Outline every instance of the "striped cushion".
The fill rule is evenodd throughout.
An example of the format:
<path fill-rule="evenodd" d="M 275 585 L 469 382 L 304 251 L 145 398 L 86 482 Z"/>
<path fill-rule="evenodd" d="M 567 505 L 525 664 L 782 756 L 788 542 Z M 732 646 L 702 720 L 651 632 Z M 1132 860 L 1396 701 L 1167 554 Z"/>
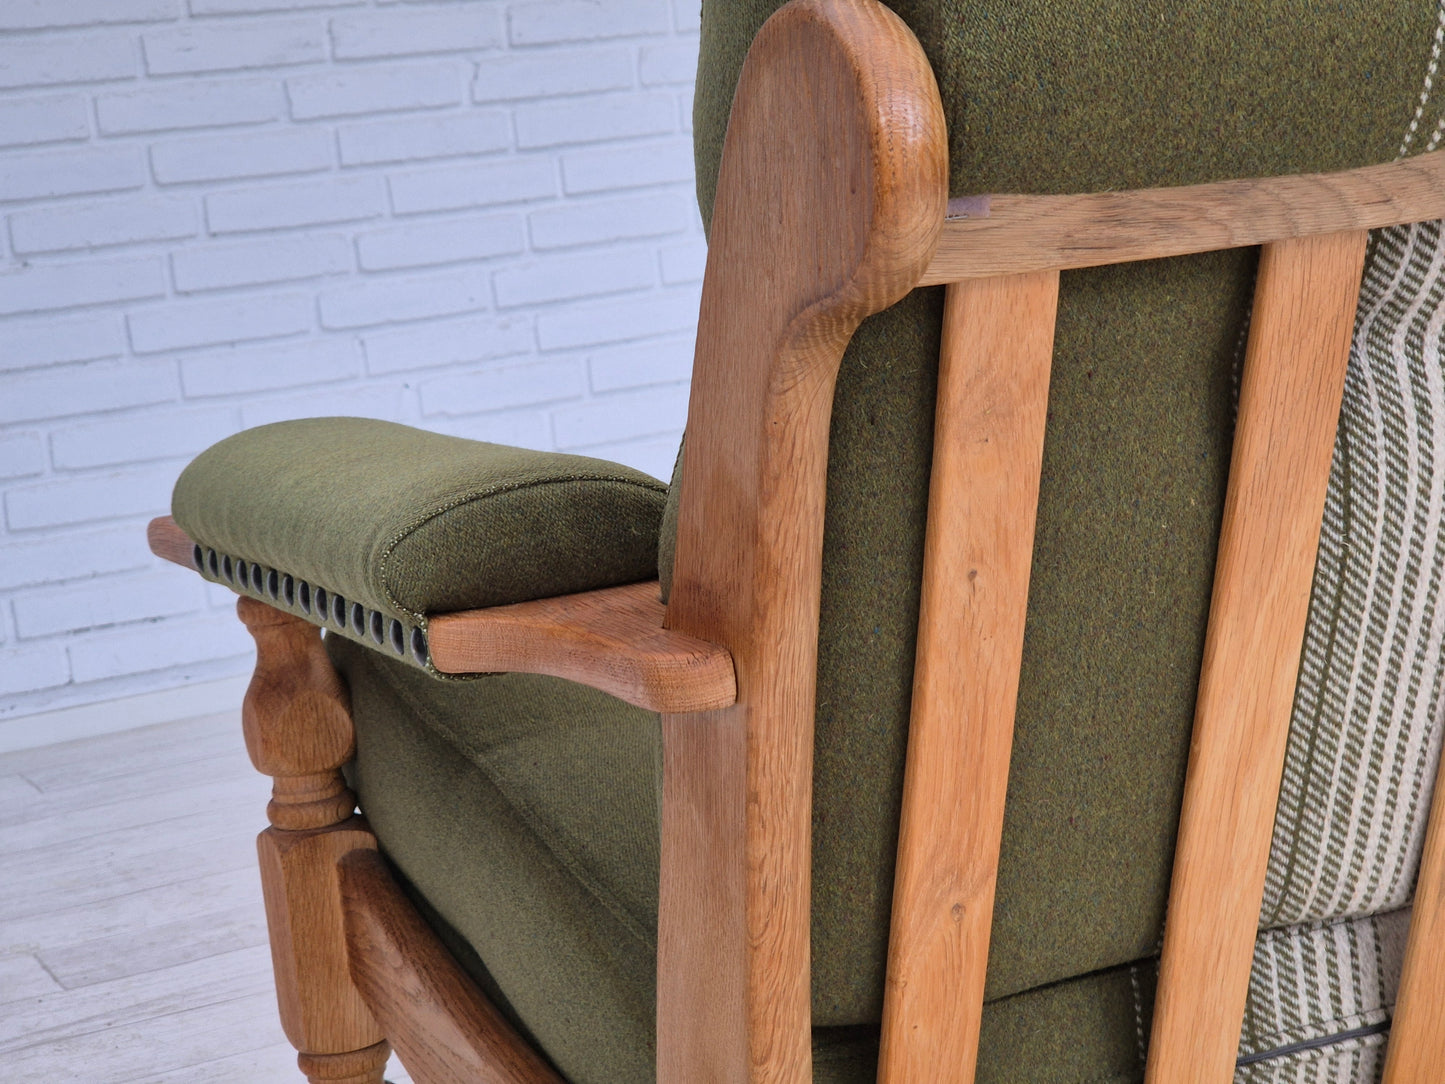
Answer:
<path fill-rule="evenodd" d="M 1441 370 L 1442 329 L 1445 325 L 1445 242 L 1439 222 L 1379 231 L 1373 236 L 1360 301 L 1332 470 L 1267 880 L 1237 1083 L 1284 1084 L 1303 1080 L 1354 1083 L 1377 1080 L 1383 1065 L 1384 1030 L 1393 1007 L 1408 916 L 1440 753 L 1445 609 L 1438 605 L 1445 568 L 1445 471 L 1435 465 L 1435 446 L 1445 447 L 1445 383 Z M 1338 1041 L 1260 1058 L 1265 1052 L 1334 1035 Z"/>
<path fill-rule="evenodd" d="M 1268 931 L 1259 938 L 1251 976 L 1249 1003 L 1242 1036 L 1236 1084 L 1298 1084 L 1322 1082 L 1360 1082 L 1377 1079 L 1382 1066 L 1390 1013 L 1398 983 L 1409 919 L 1408 908 L 1381 915 Z"/>
<path fill-rule="evenodd" d="M 1362 293 L 1331 477 L 1261 921 L 1264 929 L 1396 909 L 1410 901 L 1419 860 L 1442 733 L 1438 720 L 1445 668 L 1440 657 L 1445 610 L 1437 605 L 1445 569 L 1445 470 L 1435 464 L 1435 447 L 1445 450 L 1445 392 L 1440 369 L 1442 324 L 1445 320 L 1445 255 L 1439 222 L 1381 231 L 1374 237 Z"/>

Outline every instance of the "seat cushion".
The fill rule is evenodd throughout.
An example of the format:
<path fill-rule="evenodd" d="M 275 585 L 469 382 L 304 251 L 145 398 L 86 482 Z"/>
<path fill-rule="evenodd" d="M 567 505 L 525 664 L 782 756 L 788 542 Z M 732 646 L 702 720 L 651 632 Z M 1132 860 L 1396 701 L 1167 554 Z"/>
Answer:
<path fill-rule="evenodd" d="M 579 685 L 532 675 L 495 675 L 464 684 L 446 684 L 338 637 L 327 636 L 329 654 L 349 684 L 357 732 L 357 755 L 347 772 L 385 852 L 422 902 L 423 910 L 456 957 L 573 1084 L 651 1084 L 655 1079 L 655 970 L 661 739 L 657 716 Z M 1071 1084 L 1138 1081 L 1138 989 L 1152 990 L 1152 962 L 997 1000 L 986 1008 L 980 1084 Z M 868 1026 L 815 1028 L 816 1084 L 865 1084 L 876 1077 L 877 1028 Z"/>
<path fill-rule="evenodd" d="M 327 636 L 328 651 L 350 686 L 357 731 L 357 757 L 348 770 L 366 815 L 427 917 L 461 964 L 573 1084 L 650 1084 L 655 1078 L 654 992 L 660 733 L 656 716 L 581 686 L 531 675 L 494 676 L 463 685 L 447 685 L 337 637 Z M 1321 1080 L 1364 1081 L 1376 1078 L 1398 976 L 1409 912 L 1292 927 L 1262 935 L 1254 964 L 1237 1084 L 1290 1084 Z M 1158 961 L 1148 959 L 989 1000 L 983 1012 L 978 1084 L 1136 1084 L 1142 1077 Z M 814 1078 L 817 1084 L 870 1084 L 876 1078 L 877 1028 L 869 1025 L 814 1029 Z"/>
<path fill-rule="evenodd" d="M 580 456 L 527 450 L 436 434 L 388 422 L 357 418 L 319 418 L 277 423 L 244 431 L 211 447 L 186 468 L 175 486 L 172 514 L 194 542 L 201 574 L 420 666 L 428 667 L 426 615 L 546 597 L 650 579 L 655 574 L 656 540 L 666 490 L 659 481 L 629 467 Z"/>
<path fill-rule="evenodd" d="M 657 716 L 585 687 L 552 678 L 527 675 L 495 675 L 464 683 L 446 683 L 343 639 L 327 636 L 328 649 L 350 688 L 358 750 L 351 774 L 360 804 L 390 859 L 439 916 L 471 946 L 517 1016 L 570 1081 L 613 1084 L 650 1079 L 653 1046 L 660 782 L 660 724 Z"/>

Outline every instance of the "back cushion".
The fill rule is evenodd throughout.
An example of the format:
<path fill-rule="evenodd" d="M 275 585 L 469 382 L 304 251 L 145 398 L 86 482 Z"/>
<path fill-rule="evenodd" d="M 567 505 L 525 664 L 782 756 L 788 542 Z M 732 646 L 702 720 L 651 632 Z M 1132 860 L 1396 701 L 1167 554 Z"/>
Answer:
<path fill-rule="evenodd" d="M 1063 275 L 1022 678 L 989 969 L 989 998 L 1149 956 L 1159 943 L 1195 696 L 1256 253 L 1244 250 Z M 1306 0 L 1199 6 L 1116 0 L 911 0 L 892 5 L 916 32 L 937 73 L 949 126 L 952 193 L 1094 191 L 1354 167 L 1431 147 L 1445 99 L 1420 94 L 1437 43 L 1437 10 L 1423 0 L 1350 0 L 1325 7 Z M 835 402 L 828 486 L 815 759 L 813 993 L 816 1024 L 849 1024 L 879 1019 L 916 632 L 942 291 L 922 289 L 862 326 L 844 358 Z M 1347 425 L 1337 455 L 1326 541 L 1306 653 L 1307 692 L 1302 691 L 1265 916 L 1278 925 L 1406 897 L 1410 886 L 1377 824 L 1363 830 L 1381 859 L 1365 873 L 1328 871 L 1332 825 L 1358 776 L 1381 791 L 1404 760 L 1413 794 L 1389 797 L 1398 811 L 1416 801 L 1434 744 L 1418 736 L 1404 755 L 1336 742 L 1323 751 L 1298 719 L 1364 717 L 1390 697 L 1352 698 L 1323 673 L 1371 651 L 1380 675 L 1405 658 L 1412 705 L 1439 699 L 1438 667 L 1421 661 L 1433 634 L 1424 592 L 1439 542 L 1427 536 L 1430 486 L 1389 547 L 1393 582 L 1418 595 L 1399 646 L 1365 630 L 1369 613 L 1400 599 L 1404 588 L 1370 594 L 1379 569 L 1351 550 L 1351 453 L 1357 429 Z M 733 89 L 748 45 L 775 0 L 707 0 L 694 120 L 700 205 L 707 219 Z M 1419 425 L 1424 374 L 1398 365 L 1387 341 L 1374 368 L 1397 370 L 1387 410 L 1359 357 L 1353 358 L 1347 404 L 1371 433 Z M 1422 282 L 1425 240 L 1382 264 L 1385 241 L 1375 241 L 1373 274 Z M 1381 284 L 1379 334 L 1437 335 L 1439 326 L 1406 332 L 1399 291 Z M 1311 777 L 1337 778 L 1342 756 L 1356 773 L 1323 802 L 1301 797 Z M 1370 462 L 1379 485 L 1415 478 L 1410 463 Z M 677 494 L 674 481 L 659 563 L 670 574 Z"/>

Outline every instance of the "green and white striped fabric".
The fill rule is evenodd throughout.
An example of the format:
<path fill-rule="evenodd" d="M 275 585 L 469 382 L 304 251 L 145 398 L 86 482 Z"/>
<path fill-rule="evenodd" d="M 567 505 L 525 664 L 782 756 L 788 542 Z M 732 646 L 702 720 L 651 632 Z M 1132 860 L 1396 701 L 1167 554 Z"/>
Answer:
<path fill-rule="evenodd" d="M 1445 624 L 1445 460 L 1445 378 L 1441 365 L 1445 323 L 1445 239 L 1439 222 L 1376 231 L 1367 259 L 1335 450 L 1252 975 L 1235 1084 L 1365 1084 L 1380 1077 L 1441 744 Z M 1426 136 L 1418 124 L 1432 95 L 1445 35 L 1445 4 L 1413 121 L 1402 139 L 1401 154 L 1436 150 L 1445 135 L 1445 118 Z"/>
<path fill-rule="evenodd" d="M 1445 393 L 1440 366 L 1442 327 L 1445 323 L 1445 257 L 1439 222 L 1377 232 L 1367 264 L 1327 503 L 1261 920 L 1262 929 L 1390 911 L 1409 901 L 1419 860 L 1442 733 L 1437 724 L 1445 670 L 1441 656 L 1445 608 L 1438 605 L 1445 568 L 1445 464 L 1437 463 L 1435 447 L 1445 448 Z"/>
<path fill-rule="evenodd" d="M 1439 725 L 1445 681 L 1445 606 L 1440 606 L 1445 565 L 1445 465 L 1437 465 L 1435 447 L 1445 448 L 1445 378 L 1440 370 L 1445 319 L 1445 248 L 1439 222 L 1377 231 L 1367 261 L 1333 464 L 1266 886 L 1237 1083 L 1280 1084 L 1309 1081 L 1361 1084 L 1379 1079 L 1389 1011 L 1394 1003 L 1408 904 L 1413 894 L 1444 728 Z M 1255 1062 L 1257 1054 L 1357 1031 L 1372 1026 L 1374 1032 Z M 1381 948 L 1384 912 L 1391 912 L 1389 948 Z"/>
<path fill-rule="evenodd" d="M 1408 930 L 1408 908 L 1381 915 L 1267 931 L 1257 941 L 1236 1084 L 1303 1084 L 1307 1082 L 1363 1082 L 1378 1078 Z"/>

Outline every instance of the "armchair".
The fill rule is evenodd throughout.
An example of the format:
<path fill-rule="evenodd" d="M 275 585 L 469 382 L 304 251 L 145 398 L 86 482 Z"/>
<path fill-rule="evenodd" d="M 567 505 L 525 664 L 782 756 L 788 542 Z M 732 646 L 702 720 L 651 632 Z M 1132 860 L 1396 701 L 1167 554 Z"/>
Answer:
<path fill-rule="evenodd" d="M 377 1081 L 391 1042 L 418 1081 L 1225 1081 L 1432 1081 L 1445 1061 L 1445 823 L 1425 823 L 1440 745 L 1442 513 L 1432 454 L 1440 405 L 1440 232 L 1445 206 L 1445 154 L 1420 154 L 1436 13 L 1401 3 L 1329 11 L 1269 4 L 1202 23 L 1159 4 L 995 7 L 975 0 L 905 6 L 905 21 L 872 0 L 795 0 L 768 18 L 763 1 L 707 11 L 699 96 L 700 195 L 711 226 L 686 448 L 668 493 L 620 467 L 460 442 L 352 420 L 284 424 L 231 437 L 188 468 L 152 548 L 236 589 L 259 656 L 244 712 L 248 750 L 277 784 L 260 850 L 283 1021 L 311 1080 Z"/>

